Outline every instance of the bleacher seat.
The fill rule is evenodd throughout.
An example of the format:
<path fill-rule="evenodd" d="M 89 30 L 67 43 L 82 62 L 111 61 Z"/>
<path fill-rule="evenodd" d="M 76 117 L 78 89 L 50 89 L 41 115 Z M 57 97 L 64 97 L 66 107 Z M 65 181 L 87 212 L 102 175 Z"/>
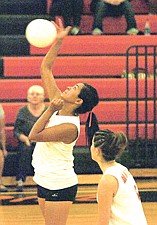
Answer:
<path fill-rule="evenodd" d="M 12 0 L 2 0 L 4 1 L 0 1 L 0 15 L 8 15 L 6 14 L 15 15 L 39 15 L 46 14 L 47 10 L 47 1 L 45 0 L 35 0 L 37 1 L 31 0 L 22 0 L 18 1 Z"/>
<path fill-rule="evenodd" d="M 84 36 L 67 36 L 64 41 L 61 49 L 59 53 L 61 55 L 114 55 L 126 55 L 126 53 L 127 49 L 131 46 L 138 45 L 157 45 L 157 40 L 156 35 L 146 36 L 132 36 L 120 35 L 117 37 L 116 35 L 112 35 L 108 36 L 109 35 L 95 36 L 86 35 Z M 44 48 L 38 48 L 31 45 L 30 46 L 30 55 L 45 55 L 50 47 Z"/>
<path fill-rule="evenodd" d="M 0 48 L 1 50 L 0 55 L 3 56 L 16 56 L 29 55 L 30 53 L 30 46 L 28 42 L 25 37 L 26 36 L 18 35 L 0 35 Z"/>
<path fill-rule="evenodd" d="M 100 129 L 109 129 L 113 131 L 114 132 L 121 132 L 126 133 L 127 124 L 101 124 L 99 125 Z M 10 127 L 6 127 L 6 131 L 7 143 L 8 146 L 11 146 L 11 151 L 14 151 L 17 145 L 17 141 L 13 135 L 13 131 L 14 127 L 12 126 L 8 126 Z M 85 126 L 83 125 L 81 125 L 81 129 L 79 138 L 76 144 L 76 146 L 87 146 L 85 132 Z M 131 124 L 129 127 L 129 135 L 130 139 L 136 139 L 136 124 Z M 147 138 L 145 137 L 145 133 L 146 125 L 145 124 L 139 124 L 138 127 L 139 137 L 142 139 Z M 148 127 L 148 137 L 149 139 L 153 139 L 154 137 L 154 124 L 148 124 L 147 129 Z M 156 130 L 157 128 L 157 123 L 156 125 Z"/>
<path fill-rule="evenodd" d="M 77 83 L 81 82 L 88 83 L 94 86 L 98 91 L 99 97 L 104 100 L 125 100 L 126 96 L 126 79 L 113 78 L 108 79 L 96 78 L 92 79 L 88 78 L 75 78 L 71 79 L 56 79 L 57 84 L 62 91 L 66 89 L 66 87 L 75 85 Z M 29 87 L 33 85 L 42 85 L 41 79 L 3 79 L 0 83 L 0 101 L 13 101 L 26 100 L 26 94 Z M 130 98 L 135 98 L 136 94 L 136 82 L 135 78 L 130 80 L 129 91 L 130 95 L 129 93 Z M 145 80 L 140 78 L 139 83 L 139 98 L 145 98 Z M 148 92 L 147 94 L 149 98 L 153 98 L 154 89 L 153 88 L 153 84 L 154 82 L 152 78 L 148 79 Z M 157 90 L 157 85 L 156 86 L 156 92 Z M 157 80 L 156 79 L 156 84 L 157 84 Z"/>
<path fill-rule="evenodd" d="M 64 57 L 58 57 L 55 62 L 53 70 L 54 75 L 57 76 L 62 76 L 64 77 L 71 76 L 75 77 L 76 76 L 80 77 L 85 76 L 89 77 L 97 75 L 98 76 L 104 76 L 111 75 L 115 76 L 116 75 L 121 76 L 121 75 L 124 69 L 125 71 L 126 57 L 124 56 L 115 57 L 101 56 L 70 56 L 66 57 L 62 56 Z M 3 68 L 4 73 L 4 77 L 35 77 L 33 76 L 39 77 L 40 75 L 40 67 L 43 57 L 41 56 L 32 57 L 34 56 L 30 57 L 3 57 L 3 62 L 4 70 Z M 135 68 L 135 65 L 133 65 L 133 68 Z"/>
<path fill-rule="evenodd" d="M 59 56 L 54 63 L 53 72 L 55 76 L 66 77 L 86 77 L 99 76 L 103 77 L 112 76 L 116 76 L 121 77 L 122 73 L 126 68 L 126 56 L 96 56 L 70 56 L 66 57 L 62 56 Z M 3 68 L 4 74 L 3 74 L 5 78 L 10 77 L 40 77 L 40 67 L 43 57 L 41 56 L 31 56 L 29 57 L 3 57 Z M 131 73 L 136 67 L 136 57 L 130 55 L 129 62 L 129 67 Z M 149 72 L 151 73 L 153 72 L 154 58 L 153 56 L 148 56 L 149 64 Z M 145 64 L 145 59 L 142 55 L 138 64 L 139 68 L 144 68 Z"/>
<path fill-rule="evenodd" d="M 2 56 L 25 55 L 29 55 L 29 45 L 25 37 L 25 30 L 29 22 L 35 19 L 40 18 L 51 20 L 50 14 L 48 16 L 50 5 L 52 0 L 36 0 L 38 1 L 30 0 L 25 0 L 19 1 L 11 0 L 9 1 L 5 0 L 0 2 L 0 47 L 2 50 L 0 54 Z M 151 26 L 151 33 L 156 35 L 157 31 L 157 19 L 156 15 L 148 15 L 149 11 L 149 7 L 144 0 L 132 0 L 131 3 L 135 12 L 138 28 L 142 31 L 144 31 L 145 20 L 149 17 Z M 114 18 L 108 17 L 105 18 L 103 23 L 105 28 L 104 30 L 104 34 L 115 35 L 125 35 L 126 23 L 124 17 Z M 84 0 L 84 8 L 82 17 L 81 26 L 82 34 L 86 35 L 91 33 L 93 20 L 93 16 L 90 11 L 90 4 L 91 0 Z M 2 47 L 5 45 L 5 48 Z"/>
<path fill-rule="evenodd" d="M 25 30 L 29 22 L 33 20 L 34 19 L 41 18 L 51 20 L 49 16 L 47 15 L 1 15 L 0 18 L 0 35 L 23 35 L 25 34 Z M 125 34 L 126 26 L 126 22 L 124 16 L 116 18 L 110 17 L 106 17 L 103 21 L 104 34 L 117 35 L 123 35 Z M 156 34 L 157 32 L 157 15 L 136 15 L 135 18 L 137 22 L 137 26 L 139 30 L 144 31 L 145 23 L 148 18 L 149 18 L 151 27 L 151 34 Z M 82 34 L 91 34 L 93 21 L 93 16 L 91 15 L 83 15 L 82 18 L 80 27 L 81 25 Z"/>
<path fill-rule="evenodd" d="M 107 123 L 105 124 L 114 123 L 125 123 L 127 118 L 126 117 L 126 102 L 124 101 L 114 101 L 110 102 L 104 101 L 100 101 L 100 103 L 95 107 L 93 111 L 97 116 L 98 121 L 101 123 Z M 14 123 L 19 109 L 25 105 L 26 105 L 26 102 L 4 102 L 6 103 L 1 103 L 5 112 L 5 119 L 6 125 L 13 125 Z M 136 122 L 136 102 L 132 100 L 129 104 L 129 120 L 132 122 Z M 139 121 L 144 122 L 145 120 L 145 103 L 146 102 L 143 101 L 139 102 L 139 111 L 138 116 Z M 148 113 L 148 118 L 147 118 L 149 122 L 153 121 L 154 117 L 153 110 L 154 110 L 153 105 L 153 101 L 149 100 L 147 105 L 149 114 Z M 80 115 L 81 121 L 81 123 L 85 123 L 88 113 L 86 114 Z M 44 104 L 49 105 L 49 101 Z"/>
<path fill-rule="evenodd" d="M 99 36 L 81 35 L 83 36 L 77 35 L 79 36 L 67 36 L 65 39 L 62 47 L 59 54 L 62 55 L 94 55 L 125 55 L 128 48 L 133 45 L 156 45 L 157 43 L 156 35 L 146 36 L 131 36 L 119 35 L 117 39 L 117 35 L 109 35 L 111 36 L 105 35 Z M 43 55 L 47 53 L 49 47 L 45 48 L 38 48 L 33 46 L 29 44 L 24 35 L 0 35 L 0 46 L 1 50 L 0 55 L 3 56 L 26 56 L 30 55 L 34 56 L 39 55 Z M 4 44 L 7 47 L 3 48 Z M 96 49 L 95 47 L 96 44 Z"/>
<path fill-rule="evenodd" d="M 50 17 L 46 15 L 45 14 L 43 15 L 20 15 L 14 14 L 16 15 L 11 15 L 7 14 L 5 15 L 0 14 L 0 35 L 25 35 L 25 31 L 28 24 L 30 22 L 35 19 L 47 19 Z"/>

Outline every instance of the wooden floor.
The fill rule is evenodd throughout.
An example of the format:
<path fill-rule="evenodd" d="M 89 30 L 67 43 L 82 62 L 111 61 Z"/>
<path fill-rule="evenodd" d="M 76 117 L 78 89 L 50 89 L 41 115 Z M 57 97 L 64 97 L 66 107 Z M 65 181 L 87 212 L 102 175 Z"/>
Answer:
<path fill-rule="evenodd" d="M 44 225 L 43 217 L 42 216 L 38 205 L 16 205 L 14 206 L 0 206 L 0 225 Z M 91 204 L 73 204 L 68 218 L 67 225 L 96 225 L 97 217 L 97 204 L 89 203 Z M 143 203 L 143 206 L 148 223 L 148 225 L 156 225 L 157 223 L 157 202 L 153 203 L 148 202 L 150 203 Z"/>
<path fill-rule="evenodd" d="M 97 204 L 94 202 L 87 203 L 83 203 L 79 202 L 79 198 L 86 198 L 97 195 L 96 194 L 98 181 L 100 180 L 101 174 L 96 175 L 78 175 L 79 183 L 80 184 L 77 195 L 78 202 L 74 203 L 72 207 L 68 218 L 67 225 L 97 225 Z M 0 225 L 44 225 L 43 217 L 42 216 L 38 204 L 32 205 L 0 205 Z M 142 191 L 150 190 L 151 191 L 157 192 L 157 179 L 155 178 L 157 173 L 157 169 L 141 169 L 139 170 L 132 170 L 131 173 L 137 178 L 142 176 L 144 180 L 136 180 L 137 182 L 138 188 Z M 157 202 L 144 202 L 142 203 L 144 210 L 145 214 L 149 225 L 157 225 Z M 9 195 L 15 193 L 15 187 L 16 183 L 15 181 L 15 177 L 6 177 L 2 180 L 4 180 L 5 185 L 13 185 L 13 188 L 9 187 L 10 192 Z M 32 177 L 28 177 L 26 185 L 32 185 L 32 188 L 24 188 L 25 193 L 32 192 L 35 196 L 36 192 L 36 189 L 33 182 Z M 147 180 L 148 176 L 150 178 Z"/>

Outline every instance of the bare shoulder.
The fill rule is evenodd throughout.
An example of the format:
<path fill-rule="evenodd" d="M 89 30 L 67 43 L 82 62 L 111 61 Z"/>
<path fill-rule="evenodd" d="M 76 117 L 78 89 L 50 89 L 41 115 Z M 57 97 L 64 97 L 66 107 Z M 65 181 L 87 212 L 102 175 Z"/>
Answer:
<path fill-rule="evenodd" d="M 104 174 L 100 180 L 99 184 L 102 185 L 110 185 L 108 186 L 113 185 L 117 183 L 117 179 L 113 176 L 109 174 L 105 175 Z"/>
<path fill-rule="evenodd" d="M 98 192 L 113 192 L 111 193 L 116 194 L 118 187 L 118 181 L 114 176 L 107 174 L 109 175 L 103 175 L 98 185 Z"/>

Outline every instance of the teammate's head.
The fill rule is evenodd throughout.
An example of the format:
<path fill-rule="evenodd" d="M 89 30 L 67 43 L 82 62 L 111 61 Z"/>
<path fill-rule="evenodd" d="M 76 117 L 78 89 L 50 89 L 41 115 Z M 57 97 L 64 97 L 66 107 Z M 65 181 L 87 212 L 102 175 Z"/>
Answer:
<path fill-rule="evenodd" d="M 115 160 L 117 156 L 118 156 L 123 152 L 127 145 L 127 139 L 126 135 L 120 132 L 119 133 L 115 133 L 109 130 L 98 130 L 94 135 L 91 148 L 91 152 L 94 149 L 101 151 L 101 155 L 105 161 L 108 161 Z M 92 159 L 94 156 L 93 154 Z"/>

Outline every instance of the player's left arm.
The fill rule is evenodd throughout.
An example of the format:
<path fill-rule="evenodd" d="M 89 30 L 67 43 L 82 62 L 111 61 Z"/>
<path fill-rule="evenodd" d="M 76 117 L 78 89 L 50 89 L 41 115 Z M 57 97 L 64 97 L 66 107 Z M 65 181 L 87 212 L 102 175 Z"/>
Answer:
<path fill-rule="evenodd" d="M 62 107 L 64 103 L 63 104 L 63 100 L 59 99 L 53 99 L 50 106 L 48 108 L 37 121 L 34 125 L 30 132 L 29 136 L 29 140 L 37 142 L 61 142 L 70 143 L 74 141 L 77 138 L 78 134 L 78 130 L 75 124 L 69 123 L 65 123 L 58 125 L 50 127 L 46 127 L 47 123 L 48 123 L 50 118 L 54 112 L 60 110 Z"/>
<path fill-rule="evenodd" d="M 118 187 L 118 182 L 116 178 L 110 175 L 107 175 L 103 176 L 99 183 L 98 188 L 98 225 L 109 225 L 111 211 L 111 207 L 114 195 L 117 193 Z"/>

